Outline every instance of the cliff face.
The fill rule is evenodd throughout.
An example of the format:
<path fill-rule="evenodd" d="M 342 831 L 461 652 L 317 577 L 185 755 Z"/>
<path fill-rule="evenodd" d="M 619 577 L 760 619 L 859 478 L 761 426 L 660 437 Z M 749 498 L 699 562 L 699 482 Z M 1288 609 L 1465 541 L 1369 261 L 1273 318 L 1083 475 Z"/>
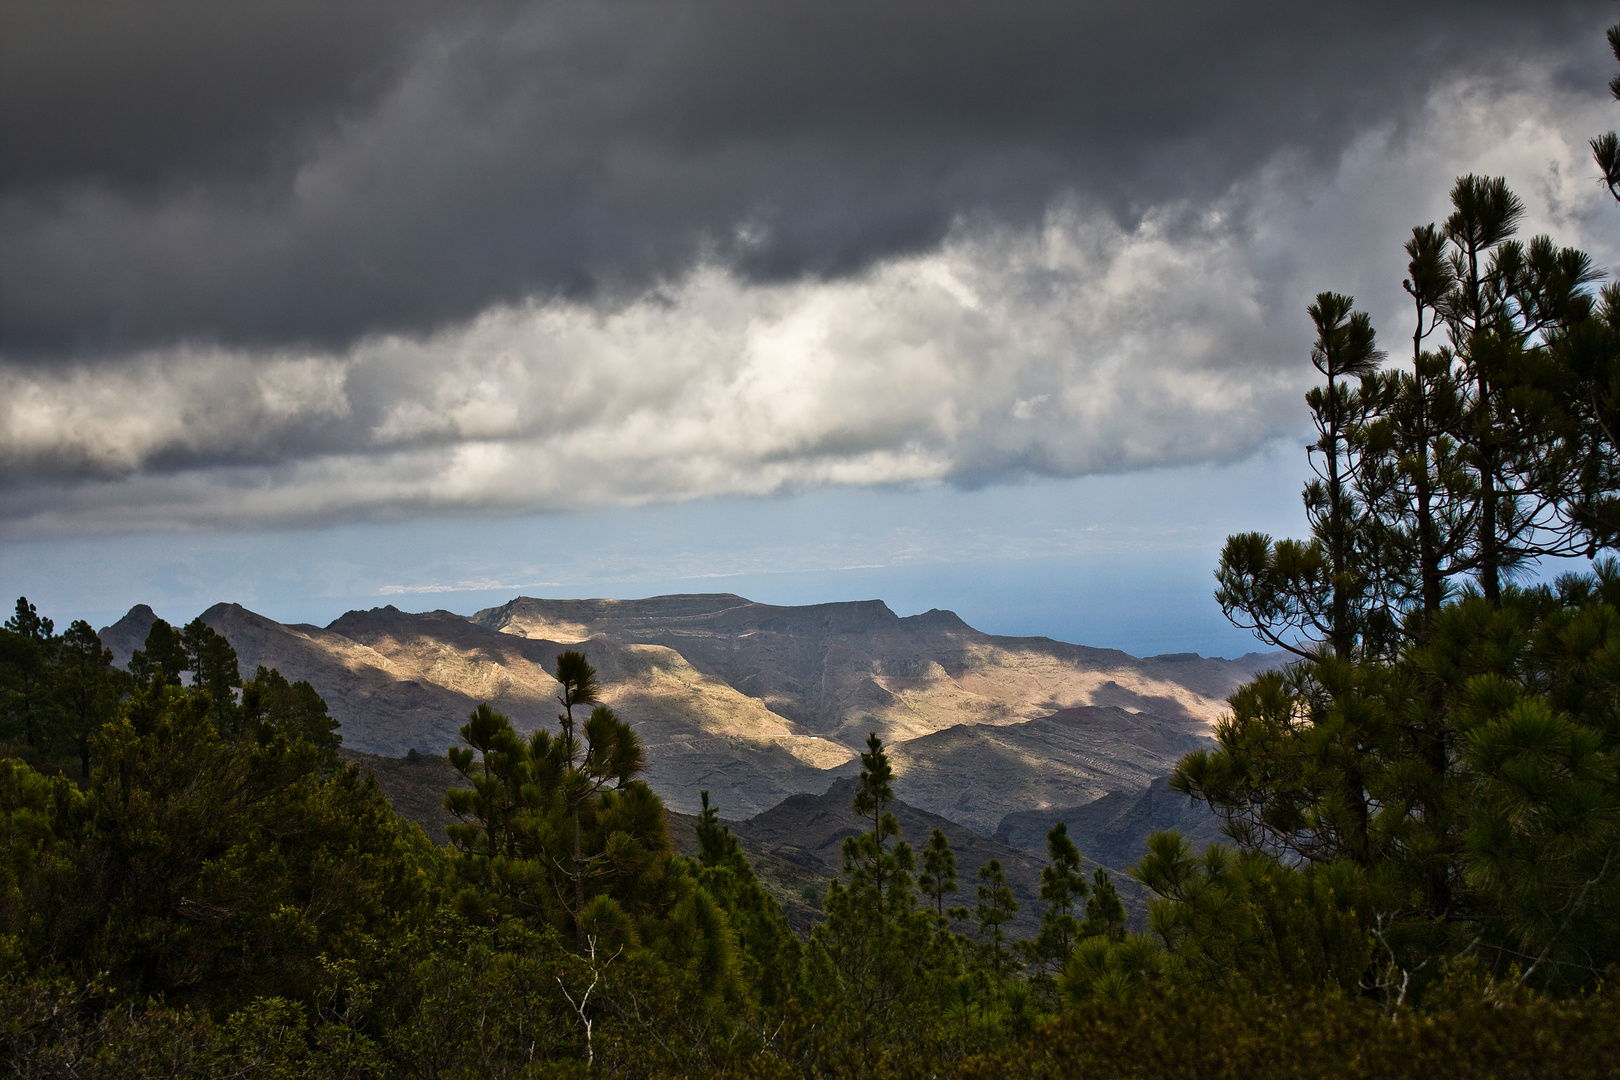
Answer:
<path fill-rule="evenodd" d="M 349 750 L 397 758 L 411 748 L 441 756 L 474 706 L 486 700 L 526 731 L 556 722 L 555 684 L 548 672 L 561 649 L 580 648 L 600 671 L 604 700 L 634 725 L 647 747 L 649 781 L 674 811 L 693 813 L 705 788 L 731 819 L 751 818 L 794 795 L 822 795 L 837 778 L 854 774 L 869 731 L 885 739 L 899 774 L 898 792 L 910 805 L 989 835 L 1008 813 L 1078 806 L 1109 792 L 1142 790 L 1186 751 L 1203 744 L 1227 694 L 1273 658 L 1205 659 L 1185 654 L 1145 658 L 1036 638 L 986 636 L 944 610 L 901 619 L 879 601 L 783 608 L 718 593 L 628 601 L 519 599 L 468 617 L 445 611 L 411 614 L 389 607 L 348 613 L 326 627 L 278 623 L 234 604 L 217 604 L 202 617 L 236 647 L 245 676 L 262 664 L 311 683 L 327 700 Z M 139 647 L 154 616 L 143 606 L 101 633 L 121 664 Z"/>

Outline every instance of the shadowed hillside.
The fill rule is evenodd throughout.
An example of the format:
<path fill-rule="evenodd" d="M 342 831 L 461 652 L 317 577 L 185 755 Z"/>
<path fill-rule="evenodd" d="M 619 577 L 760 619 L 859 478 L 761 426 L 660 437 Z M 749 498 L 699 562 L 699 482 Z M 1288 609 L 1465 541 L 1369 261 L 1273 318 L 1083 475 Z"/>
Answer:
<path fill-rule="evenodd" d="M 1012 812 L 1002 820 L 994 836 L 1024 850 L 1044 851 L 1045 835 L 1056 821 L 1065 821 L 1070 836 L 1084 854 L 1107 866 L 1122 867 L 1134 864 L 1145 852 L 1148 837 L 1155 831 L 1176 829 L 1200 852 L 1212 842 L 1232 843 L 1220 830 L 1220 819 L 1211 809 L 1169 789 L 1167 777 L 1157 777 L 1147 788 L 1115 792 L 1081 806 Z"/>
<path fill-rule="evenodd" d="M 995 832 L 1003 817 L 1010 812 L 1076 804 L 1115 791 L 1141 789 L 1157 776 L 1168 772 L 1184 753 L 1213 745 L 1200 728 L 1114 707 L 1089 706 L 1064 710 L 1047 717 L 1010 725 L 962 725 L 900 744 L 890 755 L 897 771 L 896 793 L 914 805 L 925 806 L 988 836 Z"/>
<path fill-rule="evenodd" d="M 821 873 L 824 880 L 838 875 L 843 839 L 864 830 L 852 807 L 856 783 L 853 779 L 840 779 L 821 795 L 796 795 L 761 815 L 730 825 L 734 833 L 777 857 Z M 1037 852 L 1014 847 L 1002 839 L 983 836 L 952 821 L 897 800 L 890 807 L 900 825 L 903 838 L 917 850 L 926 842 L 934 828 L 944 831 L 958 860 L 959 891 L 950 903 L 973 907 L 977 870 L 993 858 L 1000 861 L 1021 907 L 1013 927 L 1017 936 L 1031 935 L 1037 927 L 1042 907 L 1039 897 L 1040 872 L 1046 861 L 1044 838 Z M 1112 874 L 1121 897 L 1136 921 L 1145 913 L 1145 898 L 1136 883 L 1117 872 Z M 1088 871 L 1100 864 L 1094 859 L 1085 858 Z"/>

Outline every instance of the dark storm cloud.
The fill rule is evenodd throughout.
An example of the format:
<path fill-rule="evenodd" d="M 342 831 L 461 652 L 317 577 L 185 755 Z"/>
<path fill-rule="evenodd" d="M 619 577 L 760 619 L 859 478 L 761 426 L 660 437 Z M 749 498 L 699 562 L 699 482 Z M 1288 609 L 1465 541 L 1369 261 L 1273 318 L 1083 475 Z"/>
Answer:
<path fill-rule="evenodd" d="M 101 183 L 132 194 L 173 183 L 260 179 L 285 164 L 286 144 L 304 128 L 374 98 L 388 83 L 412 38 L 426 30 L 424 5 L 400 2 L 160 3 L 6 3 L 0 10 L 0 146 L 0 191 L 45 193 L 62 184 Z"/>
<path fill-rule="evenodd" d="M 1577 67 L 1564 77 L 1602 85 L 1604 5 L 1569 3 L 959 3 L 946 0 L 611 2 L 584 4 L 41 4 L 5 6 L 0 105 L 0 353 L 14 364 L 108 355 L 184 341 L 261 347 L 341 347 L 371 333 L 424 331 L 527 296 L 626 296 L 709 257 L 759 281 L 845 274 L 888 256 L 931 249 L 961 220 L 1018 226 L 1038 222 L 1057 197 L 1076 198 L 1126 221 L 1168 201 L 1212 197 L 1285 151 L 1303 168 L 1327 167 L 1360 131 L 1407 120 L 1439 79 L 1548 52 Z"/>

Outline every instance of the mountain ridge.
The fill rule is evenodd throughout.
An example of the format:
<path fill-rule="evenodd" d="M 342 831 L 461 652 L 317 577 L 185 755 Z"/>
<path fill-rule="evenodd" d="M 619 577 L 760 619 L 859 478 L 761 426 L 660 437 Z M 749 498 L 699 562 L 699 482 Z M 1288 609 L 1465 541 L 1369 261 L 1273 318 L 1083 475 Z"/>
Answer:
<path fill-rule="evenodd" d="M 683 594 L 635 601 L 601 600 L 575 601 L 521 597 L 474 614 L 471 620 L 516 636 L 544 637 L 564 629 L 577 637 L 588 630 L 620 641 L 667 645 L 680 651 L 694 666 L 762 700 L 805 732 L 859 746 L 870 730 L 892 743 L 967 721 L 1017 723 L 1077 705 L 1116 705 L 1161 716 L 1210 724 L 1225 710 L 1224 699 L 1236 685 L 1275 661 L 1274 654 L 1247 654 L 1236 661 L 1178 653 L 1149 658 L 1038 637 L 1000 637 L 979 632 L 953 613 L 939 609 L 901 618 L 879 600 L 788 607 L 759 604 L 731 594 Z M 956 717 L 951 723 L 919 719 L 930 713 Z"/>
<path fill-rule="evenodd" d="M 261 663 L 311 683 L 327 700 L 349 749 L 394 758 L 413 748 L 432 755 L 455 743 L 467 713 L 483 700 L 511 716 L 521 731 L 554 723 L 556 685 L 548 670 L 564 648 L 584 650 L 601 675 L 604 699 L 632 724 L 648 749 L 648 780 L 675 812 L 695 813 L 704 787 L 736 818 L 750 818 L 797 794 L 815 794 L 858 769 L 857 755 L 870 731 L 883 737 L 900 772 L 897 790 L 917 807 L 989 835 L 1009 812 L 1079 805 L 1111 790 L 1143 786 L 1205 737 L 1225 695 L 1272 658 L 1256 653 L 1234 660 L 1175 653 L 1147 658 L 1033 637 L 983 635 L 949 610 L 900 617 L 879 599 L 794 607 L 760 604 L 734 594 L 679 594 L 635 600 L 545 600 L 524 596 L 467 617 L 450 611 L 404 612 L 391 605 L 347 612 L 326 626 L 282 624 L 235 604 L 215 604 L 201 616 L 236 647 L 245 676 Z M 122 665 L 139 646 L 156 615 L 140 604 L 102 633 Z M 973 754 L 973 747 L 995 747 L 996 755 Z"/>

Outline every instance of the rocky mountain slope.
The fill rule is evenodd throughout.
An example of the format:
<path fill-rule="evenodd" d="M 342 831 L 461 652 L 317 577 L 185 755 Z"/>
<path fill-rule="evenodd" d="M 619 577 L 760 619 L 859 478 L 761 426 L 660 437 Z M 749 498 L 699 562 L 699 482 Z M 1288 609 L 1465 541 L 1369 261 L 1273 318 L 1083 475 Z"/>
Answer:
<path fill-rule="evenodd" d="M 509 715 L 522 731 L 554 723 L 556 683 L 547 671 L 562 648 L 581 647 L 599 671 L 606 701 L 630 720 L 646 744 L 650 782 L 675 810 L 695 812 L 700 788 L 708 788 L 739 817 L 757 813 L 795 792 L 824 789 L 838 769 L 854 761 L 853 752 L 835 743 L 803 736 L 757 701 L 700 672 L 668 648 L 595 639 L 562 643 L 498 633 L 447 611 L 408 615 L 391 607 L 348 613 L 327 627 L 280 624 L 236 605 L 220 604 L 203 613 L 204 621 L 231 641 L 245 676 L 259 665 L 278 668 L 288 679 L 310 681 L 340 724 L 345 747 L 363 753 L 397 757 L 412 748 L 438 756 L 454 744 L 469 712 L 484 700 Z M 155 615 L 139 607 L 101 634 L 121 664 L 141 645 Z"/>
<path fill-rule="evenodd" d="M 965 723 L 1012 724 L 1083 705 L 1116 706 L 1205 727 L 1225 709 L 1224 699 L 1236 686 L 1275 660 L 1270 654 L 1252 654 L 1235 660 L 1207 659 L 1186 653 L 1138 659 L 1122 652 L 1068 644 L 1044 638 L 999 637 L 978 632 L 951 612 L 936 610 L 902 619 L 880 601 L 787 607 L 759 604 L 727 593 L 629 600 L 545 600 L 525 597 L 473 615 L 473 622 L 510 634 L 548 641 L 580 642 L 592 639 L 665 646 L 678 652 L 696 668 L 757 699 L 804 733 L 855 746 L 873 730 L 890 745 Z"/>
<path fill-rule="evenodd" d="M 900 796 L 920 809 L 988 834 L 1010 813 L 1082 805 L 1107 792 L 1139 790 L 1204 739 L 1227 694 L 1274 658 L 1255 654 L 1227 661 L 1182 654 L 1145 658 L 1042 639 L 985 635 L 944 610 L 901 619 L 879 601 L 787 607 L 758 604 L 733 595 L 686 595 L 628 601 L 519 599 L 468 617 L 445 611 L 411 614 L 390 607 L 351 612 L 327 626 L 281 624 L 233 604 L 217 604 L 202 617 L 236 647 L 245 675 L 262 663 L 309 682 L 326 698 L 349 750 L 397 758 L 411 748 L 440 756 L 477 702 L 488 701 L 525 730 L 555 722 L 555 684 L 548 671 L 560 649 L 583 649 L 601 674 L 605 701 L 633 724 L 647 746 L 650 782 L 675 812 L 695 813 L 700 789 L 708 789 L 730 819 L 751 818 L 796 794 L 823 795 L 836 778 L 852 775 L 868 731 L 884 737 L 897 766 Z M 141 606 L 101 633 L 121 663 L 143 642 L 154 615 Z"/>

